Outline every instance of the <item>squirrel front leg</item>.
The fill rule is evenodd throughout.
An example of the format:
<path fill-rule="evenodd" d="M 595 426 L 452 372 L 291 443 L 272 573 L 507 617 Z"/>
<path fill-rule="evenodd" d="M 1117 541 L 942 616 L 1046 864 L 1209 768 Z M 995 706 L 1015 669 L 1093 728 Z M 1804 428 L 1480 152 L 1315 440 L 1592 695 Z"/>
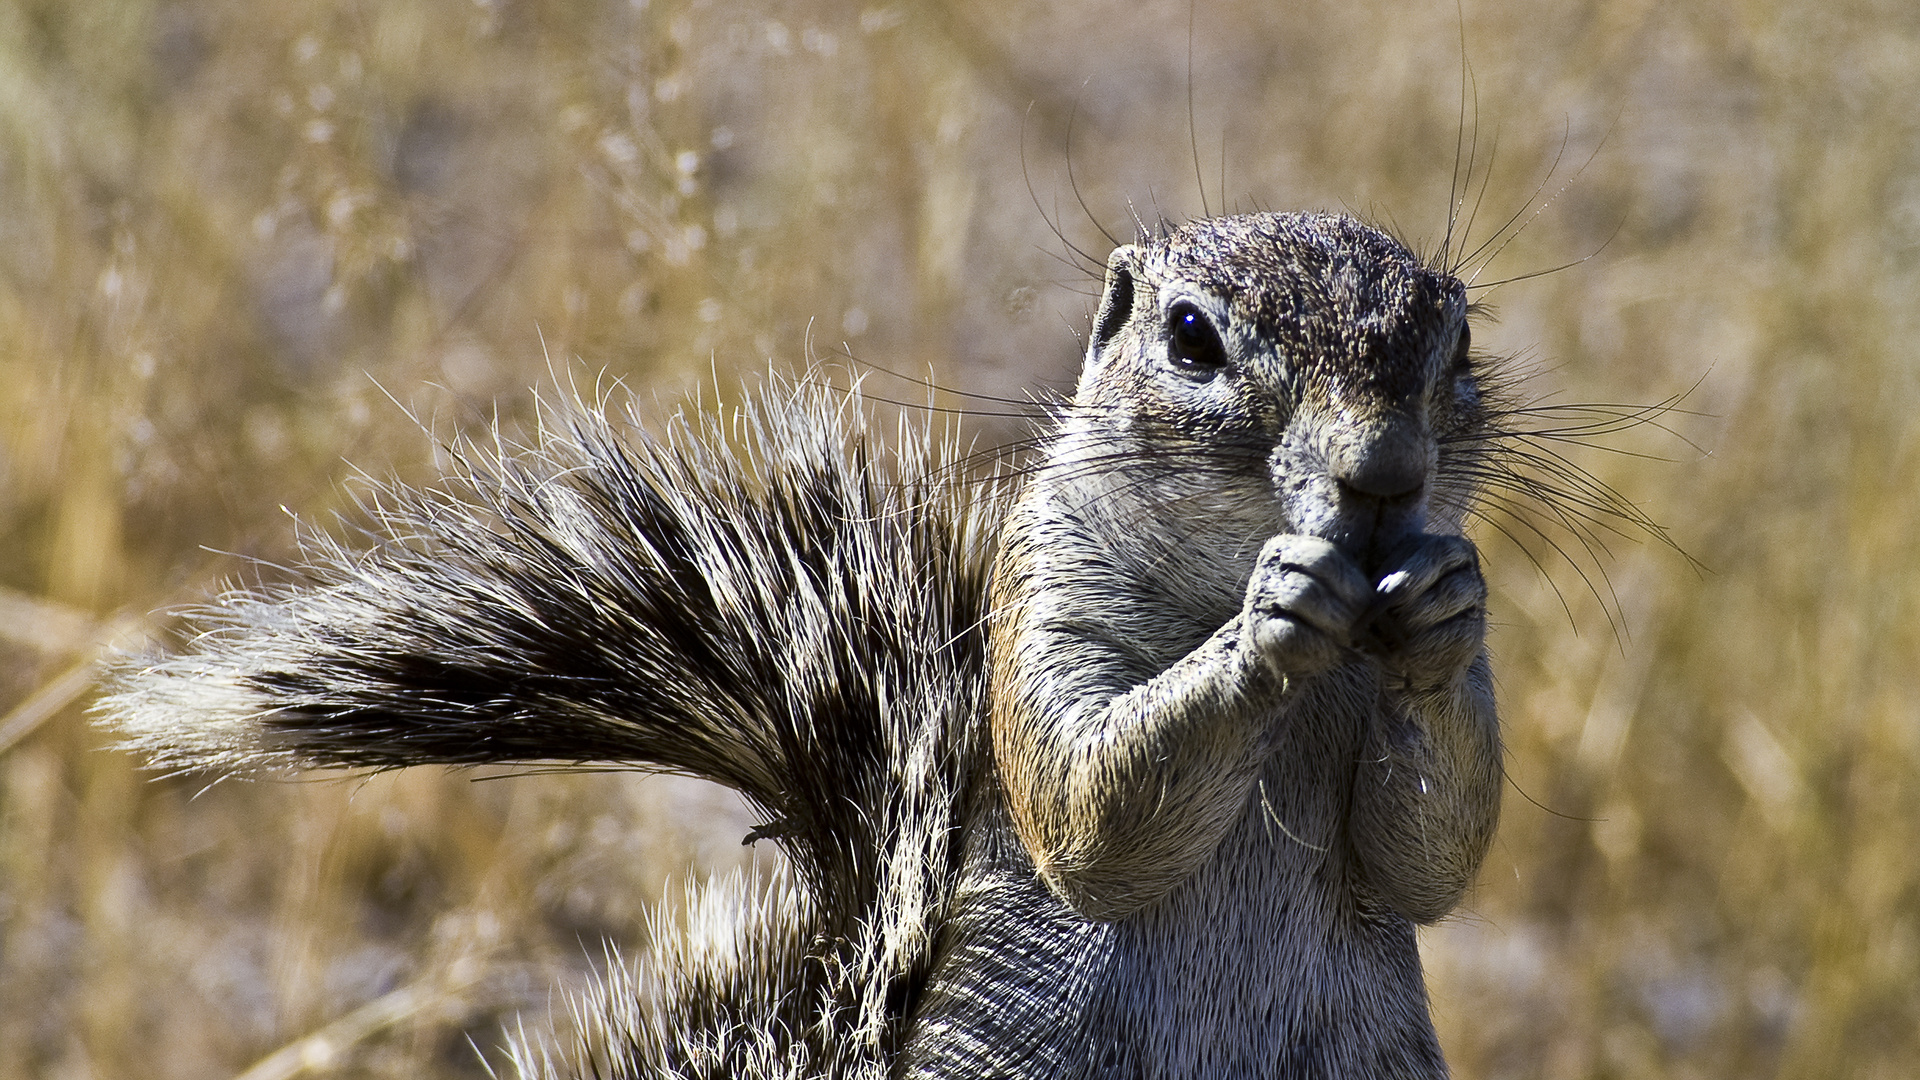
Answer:
<path fill-rule="evenodd" d="M 1154 901 L 1199 869 L 1243 811 L 1261 770 L 1269 726 L 1293 687 L 1358 650 L 1375 658 L 1384 672 L 1382 695 L 1363 738 L 1348 829 L 1374 894 L 1408 918 L 1430 922 L 1452 909 L 1480 863 L 1497 820 L 1500 772 L 1498 726 L 1483 646 L 1485 586 L 1472 544 L 1459 537 L 1422 536 L 1376 586 L 1336 545 L 1311 536 L 1283 535 L 1268 541 L 1249 580 L 1242 611 L 1191 653 L 1144 681 L 1130 680 L 1126 643 L 1044 588 L 1016 599 L 996 629 L 994 732 L 997 762 L 1022 841 L 1055 891 L 1088 918 L 1117 919 Z"/>
<path fill-rule="evenodd" d="M 1079 912 L 1091 918 L 1117 919 L 1158 899 L 1210 859 L 1228 829 L 1243 815 L 1264 761 L 1264 749 L 1277 709 L 1298 681 L 1339 661 L 1352 626 L 1372 599 L 1372 585 L 1353 562 L 1325 540 L 1288 534 L 1268 542 L 1249 581 L 1242 611 L 1190 653 L 1150 678 L 1138 679 L 1138 652 L 1052 587 L 1023 593 L 1021 584 L 1000 580 L 1002 623 L 995 628 L 994 739 L 999 770 L 1021 838 L 1051 887 Z"/>
<path fill-rule="evenodd" d="M 1498 819 L 1502 773 L 1500 737 L 1489 663 L 1484 649 L 1486 586 L 1474 546 L 1462 536 L 1422 535 L 1403 547 L 1375 588 L 1374 618 L 1356 633 L 1356 647 L 1378 659 L 1387 678 L 1372 717 L 1355 783 L 1348 831 L 1374 890 L 1395 910 L 1419 923 L 1435 921 L 1453 908 L 1470 883 L 1490 843 Z"/>

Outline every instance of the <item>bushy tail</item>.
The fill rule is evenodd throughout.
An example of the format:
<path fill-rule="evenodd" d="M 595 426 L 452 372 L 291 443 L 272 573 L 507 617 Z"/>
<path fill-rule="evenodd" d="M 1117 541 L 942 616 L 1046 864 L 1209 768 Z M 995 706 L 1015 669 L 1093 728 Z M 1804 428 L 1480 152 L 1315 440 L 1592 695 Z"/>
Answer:
<path fill-rule="evenodd" d="M 927 949 L 925 937 L 958 867 L 958 824 L 985 698 L 985 587 L 1002 500 L 993 484 L 957 482 L 950 445 L 938 434 L 908 435 L 880 448 L 857 394 L 775 382 L 753 404 L 720 416 L 677 417 L 657 436 L 627 434 L 598 407 L 547 409 L 534 446 L 453 447 L 456 466 L 440 484 L 421 489 L 384 487 L 365 501 L 372 523 L 360 543 L 309 540 L 297 584 L 229 593 L 196 615 L 203 632 L 183 654 L 124 667 L 101 710 L 159 768 L 246 771 L 282 766 L 375 767 L 541 761 L 627 763 L 703 776 L 736 788 L 761 810 L 796 867 L 800 941 L 764 942 L 769 985 L 742 988 L 743 1008 L 778 998 L 779 1024 L 796 1042 L 781 1051 L 830 1074 L 853 1043 L 882 1053 Z M 649 1064 L 708 1073 L 691 1060 Z M 688 1008 L 726 1013 L 730 1005 L 712 1000 Z M 646 1054 L 676 1057 L 670 1038 Z"/>

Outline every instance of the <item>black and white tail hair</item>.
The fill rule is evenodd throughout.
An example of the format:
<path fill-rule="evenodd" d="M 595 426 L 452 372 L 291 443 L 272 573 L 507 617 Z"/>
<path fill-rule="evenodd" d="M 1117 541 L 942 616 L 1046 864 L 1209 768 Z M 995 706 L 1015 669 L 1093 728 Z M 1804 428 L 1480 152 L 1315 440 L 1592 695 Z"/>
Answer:
<path fill-rule="evenodd" d="M 432 487 L 383 486 L 364 502 L 372 524 L 356 542 L 307 539 L 296 584 L 232 591 L 192 615 L 200 633 L 185 653 L 123 667 L 100 710 L 157 768 L 245 772 L 289 766 L 395 767 L 429 763 L 607 762 L 687 773 L 738 788 L 766 818 L 758 833 L 779 840 L 794 870 L 766 891 L 741 886 L 706 897 L 712 930 L 670 947 L 638 984 L 600 986 L 583 1024 L 590 1037 L 568 1067 L 590 1076 L 880 1076 L 901 1036 L 958 872 L 970 779 L 984 763 L 986 585 L 1002 500 L 997 482 L 956 483 L 953 437 L 933 430 L 880 440 L 857 393 L 774 381 L 748 405 L 721 415 L 680 416 L 649 436 L 632 417 L 608 420 L 604 404 L 548 407 L 531 447 L 455 445 L 450 473 Z M 543 1050 L 521 1047 L 522 1070 L 549 1073 Z"/>

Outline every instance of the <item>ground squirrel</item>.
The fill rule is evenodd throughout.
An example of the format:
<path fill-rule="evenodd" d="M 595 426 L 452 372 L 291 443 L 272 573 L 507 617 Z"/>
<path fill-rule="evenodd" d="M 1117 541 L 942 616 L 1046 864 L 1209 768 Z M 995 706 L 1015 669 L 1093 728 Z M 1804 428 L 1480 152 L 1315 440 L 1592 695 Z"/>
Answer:
<path fill-rule="evenodd" d="M 168 769 L 592 760 L 664 767 L 714 778 L 744 791 L 792 860 L 736 940 L 663 946 L 647 990 L 615 989 L 572 1068 L 602 1076 L 1443 1077 L 1412 931 L 1458 903 L 1497 821 L 1501 769 L 1477 550 L 1460 533 L 1502 434 L 1469 343 L 1464 284 L 1380 231 L 1339 215 L 1254 214 L 1163 227 L 1113 252 L 1079 387 L 1005 499 L 1003 482 L 962 478 L 944 436 L 876 437 L 857 403 L 816 386 L 777 384 L 737 419 L 684 418 L 659 437 L 626 437 L 599 409 L 573 409 L 526 451 L 473 456 L 436 488 L 387 492 L 376 514 L 387 539 L 359 551 L 324 542 L 307 553 L 305 583 L 224 596 L 187 652 L 127 665 L 102 709 L 138 749 Z"/>

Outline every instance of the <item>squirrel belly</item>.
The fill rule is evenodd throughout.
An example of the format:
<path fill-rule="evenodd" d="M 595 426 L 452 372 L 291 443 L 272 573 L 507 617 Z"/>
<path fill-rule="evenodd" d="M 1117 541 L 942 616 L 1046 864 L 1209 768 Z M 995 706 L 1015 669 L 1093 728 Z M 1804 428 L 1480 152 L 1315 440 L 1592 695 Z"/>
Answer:
<path fill-rule="evenodd" d="M 1497 822 L 1501 750 L 1484 643 L 1486 585 L 1462 526 L 1492 433 L 1468 343 L 1463 285 L 1379 231 L 1340 216 L 1257 214 L 1172 227 L 1115 251 L 1080 384 L 1011 497 L 1000 481 L 963 478 L 963 452 L 937 434 L 878 438 L 855 394 L 777 384 L 737 416 L 679 418 L 659 437 L 627 436 L 596 409 L 562 410 L 530 450 L 489 454 L 461 447 L 455 472 L 430 490 L 387 490 L 367 504 L 377 542 L 362 550 L 319 539 L 304 552 L 304 582 L 222 596 L 185 653 L 124 664 L 100 710 L 138 752 L 171 770 L 547 761 L 620 763 L 692 773 L 735 786 L 763 813 L 793 872 L 761 898 L 732 950 L 661 949 L 646 988 L 608 987 L 577 1076 L 1442 1077 L 1413 929 L 1450 911 L 1471 881 Z M 529 1077 L 554 1069 L 530 1048 L 519 1059 Z"/>

